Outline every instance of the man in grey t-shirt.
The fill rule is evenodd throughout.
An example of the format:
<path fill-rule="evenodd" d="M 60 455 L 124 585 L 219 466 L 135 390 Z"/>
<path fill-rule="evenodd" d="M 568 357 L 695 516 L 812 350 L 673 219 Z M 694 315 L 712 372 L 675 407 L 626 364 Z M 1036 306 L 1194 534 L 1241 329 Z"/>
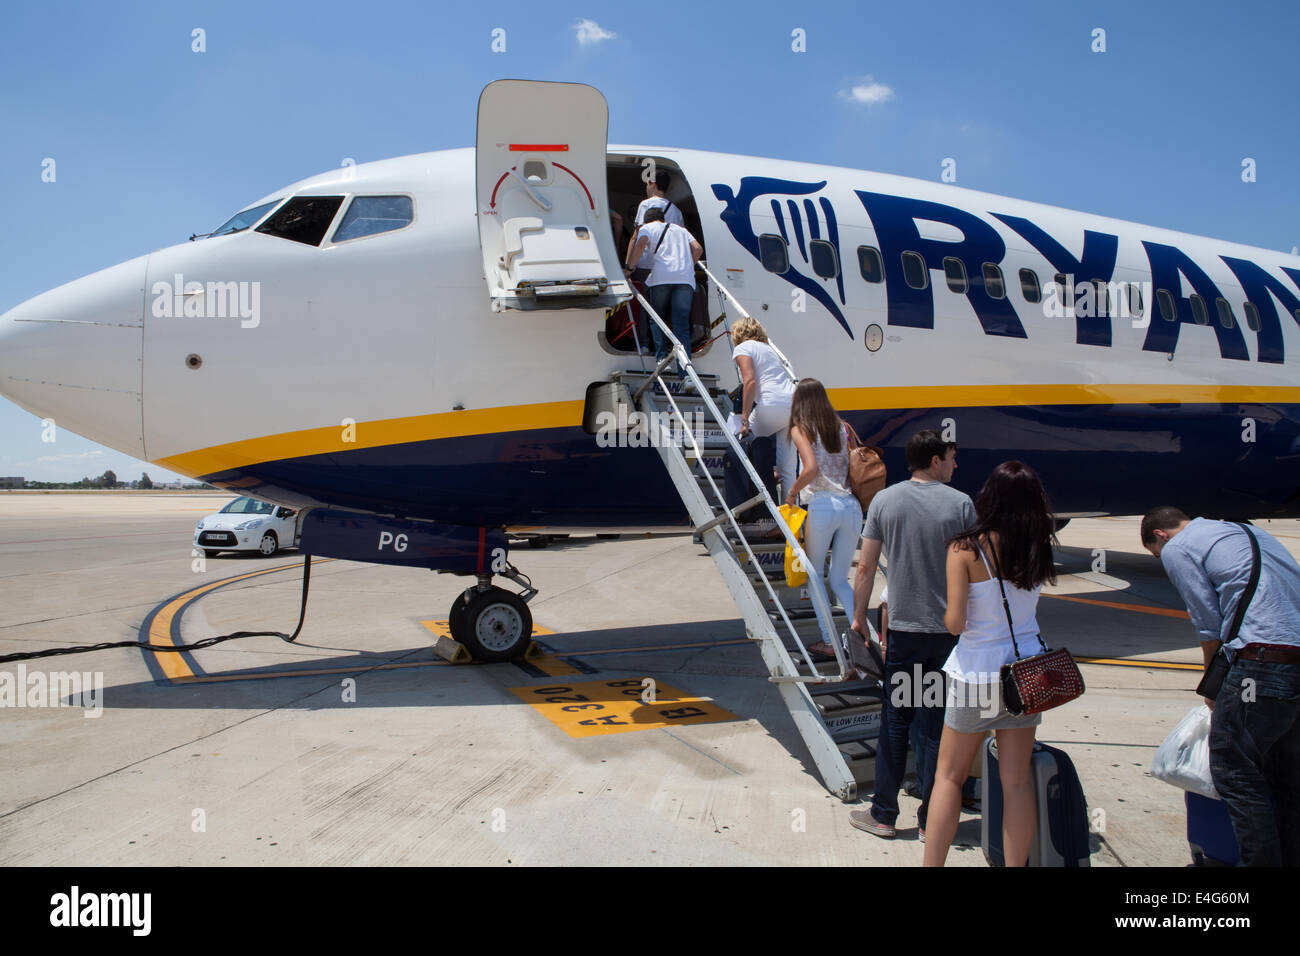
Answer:
<path fill-rule="evenodd" d="M 946 698 L 946 679 L 941 668 L 958 640 L 945 627 L 947 541 L 976 522 L 975 508 L 969 496 L 947 486 L 956 467 L 956 446 L 931 430 L 922 430 L 910 438 L 905 449 L 912 478 L 882 490 L 869 504 L 857 571 L 852 628 L 865 634 L 864 623 L 882 547 L 889 563 L 889 628 L 887 637 L 881 729 L 877 747 L 875 790 L 871 809 L 850 811 L 853 826 L 886 838 L 893 837 L 898 813 L 897 793 L 905 770 L 909 731 L 914 720 L 919 723 L 921 749 L 917 752 L 917 772 L 922 795 L 917 824 L 924 831 L 931 787 L 935 773 Z"/>

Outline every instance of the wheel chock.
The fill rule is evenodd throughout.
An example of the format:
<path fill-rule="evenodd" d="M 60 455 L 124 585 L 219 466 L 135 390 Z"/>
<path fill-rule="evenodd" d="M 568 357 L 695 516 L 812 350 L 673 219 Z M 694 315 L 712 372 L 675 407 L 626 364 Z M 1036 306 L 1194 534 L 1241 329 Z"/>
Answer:
<path fill-rule="evenodd" d="M 440 635 L 433 646 L 434 652 L 451 664 L 465 664 L 474 663 L 474 659 L 466 647 L 448 636 Z M 547 656 L 547 652 L 535 641 L 530 640 L 522 659 L 531 659 Z"/>
<path fill-rule="evenodd" d="M 466 647 L 450 637 L 440 635 L 433 646 L 434 652 L 444 659 L 453 664 L 472 663 L 473 659 Z"/>

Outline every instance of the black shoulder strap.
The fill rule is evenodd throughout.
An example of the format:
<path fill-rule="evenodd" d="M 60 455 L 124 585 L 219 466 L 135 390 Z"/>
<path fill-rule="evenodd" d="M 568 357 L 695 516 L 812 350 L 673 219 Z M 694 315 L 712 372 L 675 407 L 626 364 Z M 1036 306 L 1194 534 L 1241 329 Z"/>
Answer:
<path fill-rule="evenodd" d="M 1252 556 L 1252 571 L 1247 584 L 1239 599 L 1229 635 L 1225 645 L 1229 644 L 1237 638 L 1242 623 L 1248 606 L 1257 588 L 1261 572 L 1261 553 L 1257 539 L 1247 524 L 1240 522 L 1236 522 L 1247 534 L 1251 542 Z"/>
<path fill-rule="evenodd" d="M 656 255 L 670 227 L 670 225 L 665 218 L 664 223 L 664 228 L 652 252 L 652 256 Z"/>
<path fill-rule="evenodd" d="M 986 539 L 990 552 L 993 557 L 994 566 L 1013 644 L 1015 655 L 1017 660 L 1021 659 L 1014 632 L 1014 626 L 1003 582 L 997 548 L 991 539 Z M 1037 638 L 1045 653 L 1048 649 L 1043 641 L 1040 633 Z M 979 541 L 973 541 L 976 550 L 980 551 Z"/>

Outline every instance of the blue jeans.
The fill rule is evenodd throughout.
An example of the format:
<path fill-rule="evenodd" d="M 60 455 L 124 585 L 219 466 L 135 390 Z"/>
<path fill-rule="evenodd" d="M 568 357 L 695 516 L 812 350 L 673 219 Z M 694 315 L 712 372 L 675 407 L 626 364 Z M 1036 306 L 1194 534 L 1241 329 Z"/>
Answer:
<path fill-rule="evenodd" d="M 804 549 L 809 561 L 808 573 L 820 575 L 823 570 L 827 553 L 830 552 L 829 591 L 851 618 L 854 606 L 854 592 L 848 578 L 855 548 L 862 530 L 863 516 L 859 501 L 853 495 L 839 495 L 828 492 L 818 492 L 813 494 L 807 506 L 807 518 L 804 527 Z M 823 620 L 819 611 L 818 618 L 825 634 L 834 634 L 833 621 Z"/>
<path fill-rule="evenodd" d="M 690 325 L 691 312 L 695 289 L 689 284 L 665 284 L 648 286 L 647 297 L 654 312 L 672 327 L 674 334 L 689 354 L 691 349 L 692 339 Z M 662 360 L 668 353 L 669 345 L 658 324 L 651 320 L 651 328 L 656 350 L 656 361 Z M 671 311 L 671 318 L 666 313 Z"/>
<path fill-rule="evenodd" d="M 916 752 L 917 774 L 923 800 L 917 814 L 919 827 L 925 828 L 930 793 L 935 775 L 946 700 L 946 678 L 941 669 L 959 639 L 947 632 L 933 633 L 900 631 L 891 626 L 889 630 L 885 665 L 881 731 L 878 740 L 872 815 L 878 822 L 894 825 L 898 816 L 898 790 L 905 772 L 909 732 L 914 721 L 920 723 L 920 743 L 923 749 Z M 906 675 L 906 680 L 900 682 L 896 675 Z"/>
<path fill-rule="evenodd" d="M 1211 773 L 1216 789 L 1226 805 L 1240 849 L 1242 866 L 1300 866 L 1300 664 L 1235 660 L 1214 703 L 1209 742 Z"/>

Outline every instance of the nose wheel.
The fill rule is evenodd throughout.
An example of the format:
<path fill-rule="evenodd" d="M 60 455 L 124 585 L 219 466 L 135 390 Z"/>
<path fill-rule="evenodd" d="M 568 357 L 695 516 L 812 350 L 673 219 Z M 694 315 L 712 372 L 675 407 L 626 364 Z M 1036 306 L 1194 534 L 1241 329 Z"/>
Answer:
<path fill-rule="evenodd" d="M 513 568 L 505 576 L 528 587 L 522 596 L 500 587 L 489 585 L 490 576 L 484 575 L 477 587 L 469 588 L 458 596 L 449 613 L 449 626 L 452 638 L 465 647 L 477 662 L 500 662 L 522 657 L 527 650 L 532 638 L 533 621 L 526 601 L 537 593 Z"/>

